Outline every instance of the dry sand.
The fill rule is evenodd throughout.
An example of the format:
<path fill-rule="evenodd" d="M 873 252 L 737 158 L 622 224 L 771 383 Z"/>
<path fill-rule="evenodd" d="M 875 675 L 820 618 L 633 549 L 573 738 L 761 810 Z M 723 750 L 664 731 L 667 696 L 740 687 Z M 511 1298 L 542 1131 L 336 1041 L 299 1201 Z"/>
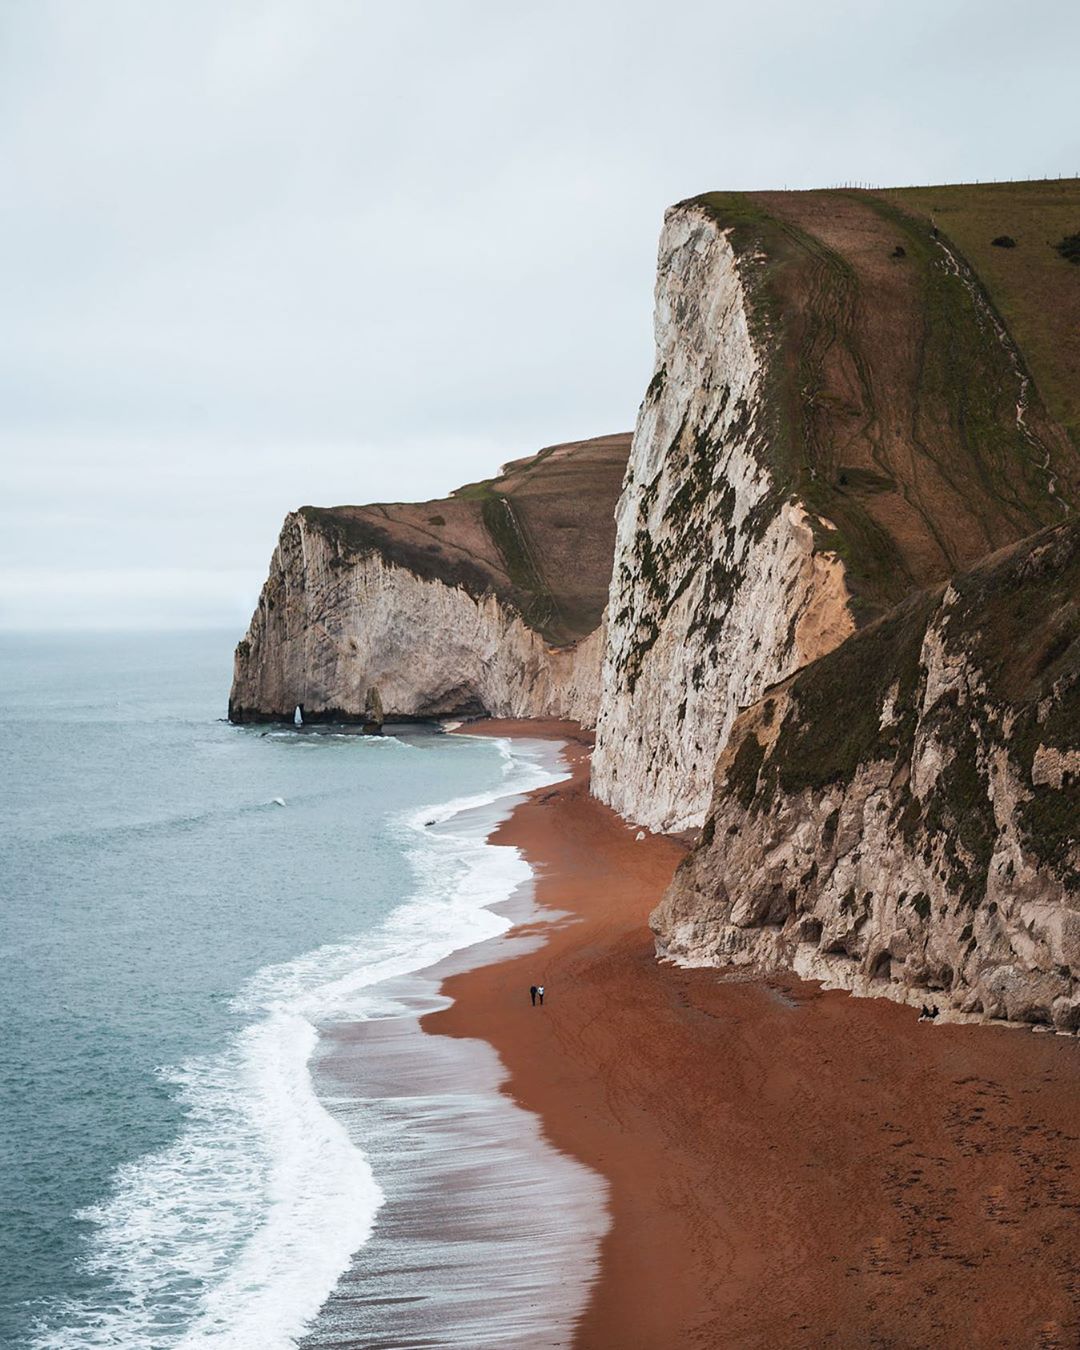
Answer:
<path fill-rule="evenodd" d="M 920 1024 L 914 1010 L 884 1001 L 859 1000 L 794 980 L 759 982 L 658 965 L 646 920 L 683 852 L 677 841 L 637 833 L 588 795 L 588 738 L 567 724 L 503 723 L 470 726 L 471 733 L 565 736 L 573 780 L 531 795 L 492 838 L 521 848 L 537 872 L 539 904 L 571 916 L 552 924 L 544 950 L 454 976 L 443 986 L 455 1005 L 424 1020 L 431 1033 L 482 1038 L 494 1044 L 510 1073 L 507 1091 L 541 1118 L 550 1141 L 608 1178 L 613 1223 L 602 1252 L 602 1272 L 574 1343 L 589 1350 L 664 1350 L 668 1347 L 1073 1347 L 1080 1344 L 1080 1041 L 1018 1030 Z M 530 1007 L 531 983 L 547 985 L 546 1007 Z"/>

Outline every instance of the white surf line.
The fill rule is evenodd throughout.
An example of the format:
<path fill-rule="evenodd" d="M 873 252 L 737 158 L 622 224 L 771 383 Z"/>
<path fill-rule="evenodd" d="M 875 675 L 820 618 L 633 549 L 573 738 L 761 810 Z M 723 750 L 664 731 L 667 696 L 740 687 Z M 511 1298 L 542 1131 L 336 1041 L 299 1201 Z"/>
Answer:
<path fill-rule="evenodd" d="M 318 1042 L 318 1022 L 365 1015 L 356 1003 L 385 980 L 412 973 L 510 926 L 487 907 L 506 899 L 531 870 L 516 851 L 433 831 L 426 822 L 441 822 L 567 777 L 515 753 L 507 741 L 498 741 L 504 762 L 504 779 L 491 790 L 408 813 L 401 827 L 418 832 L 439 855 L 431 876 L 419 875 L 411 896 L 373 931 L 258 971 L 232 1003 L 254 1020 L 217 1051 L 161 1073 L 164 1081 L 177 1085 L 185 1119 L 175 1142 L 118 1170 L 109 1199 L 77 1216 L 97 1226 L 86 1265 L 114 1286 L 106 1305 L 72 1303 L 58 1311 L 59 1328 L 42 1328 L 33 1343 L 37 1350 L 94 1350 L 121 1345 L 216 1347 L 220 1350 L 290 1350 L 317 1315 L 355 1251 L 368 1241 L 384 1195 L 361 1148 L 315 1095 L 308 1062 Z M 439 875 L 450 863 L 454 874 L 451 892 L 439 891 Z"/>
<path fill-rule="evenodd" d="M 438 1346 L 442 1350 L 536 1350 L 568 1343 L 599 1270 L 599 1248 L 610 1222 L 606 1179 L 545 1142 L 539 1117 L 518 1106 L 504 1091 L 507 1074 L 494 1048 L 484 1041 L 426 1035 L 419 1018 L 449 1003 L 440 988 L 446 962 L 434 969 L 384 983 L 371 992 L 381 1003 L 360 1026 L 327 1028 L 314 1070 L 317 1088 L 369 1158 L 388 1199 L 380 1211 L 371 1240 L 358 1250 L 303 1344 L 306 1350 L 329 1350 L 345 1343 L 369 1350 L 395 1350 L 404 1345 Z M 486 842 L 497 810 L 469 824 L 464 840 L 481 867 L 484 856 L 519 864 L 503 878 L 531 879 L 534 873 L 516 849 Z M 454 971 L 509 955 L 501 942 L 472 958 L 462 948 L 449 964 Z M 543 945 L 537 936 L 505 939 L 520 951 L 523 944 Z M 430 840 L 453 844 L 454 833 Z M 509 919 L 499 921 L 502 935 L 512 925 Z"/>

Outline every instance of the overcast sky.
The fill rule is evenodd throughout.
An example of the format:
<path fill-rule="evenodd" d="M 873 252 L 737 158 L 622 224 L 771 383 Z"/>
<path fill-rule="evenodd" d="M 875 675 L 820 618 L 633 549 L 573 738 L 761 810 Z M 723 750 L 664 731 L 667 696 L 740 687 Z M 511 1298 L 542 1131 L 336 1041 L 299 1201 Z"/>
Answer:
<path fill-rule="evenodd" d="M 1080 6 L 1072 1 L 776 0 L 544 3 L 368 0 L 0 0 L 0 456 L 0 627 L 245 625 L 284 513 L 298 505 L 433 497 L 548 443 L 630 428 L 651 369 L 651 309 L 656 240 L 665 205 L 708 188 L 813 187 L 850 179 L 885 184 L 1073 174 L 1080 165 Z"/>

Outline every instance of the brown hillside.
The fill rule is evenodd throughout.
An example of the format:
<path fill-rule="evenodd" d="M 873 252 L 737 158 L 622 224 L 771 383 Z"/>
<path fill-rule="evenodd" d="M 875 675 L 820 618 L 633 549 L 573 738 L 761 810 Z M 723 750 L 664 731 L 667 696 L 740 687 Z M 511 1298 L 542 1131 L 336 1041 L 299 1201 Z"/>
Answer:
<path fill-rule="evenodd" d="M 505 466 L 500 477 L 460 488 L 448 498 L 426 502 L 301 509 L 308 521 L 336 538 L 344 556 L 372 550 L 421 576 L 463 586 L 476 596 L 491 591 L 516 607 L 527 622 L 556 644 L 572 643 L 597 628 L 606 604 L 614 550 L 614 513 L 630 447 L 630 432 L 553 446 Z"/>
<path fill-rule="evenodd" d="M 821 515 L 821 540 L 844 558 L 860 621 L 874 617 L 915 588 L 943 579 L 998 548 L 1065 518 L 1080 500 L 1080 452 L 1046 408 L 1023 349 L 998 312 L 992 297 L 954 242 L 922 216 L 902 210 L 889 198 L 865 192 L 823 191 L 794 193 L 709 194 L 695 200 L 729 231 L 750 279 L 752 316 L 760 337 L 775 353 L 768 450 L 779 492 L 794 492 Z M 1059 259 L 1071 282 L 1080 280 L 1080 270 Z"/>
<path fill-rule="evenodd" d="M 952 241 L 977 272 L 992 301 L 1019 344 L 1049 412 L 1067 429 L 1075 445 L 1080 448 L 1080 266 L 1068 262 L 1052 247 L 1068 235 L 1080 231 L 1080 179 L 906 188 L 880 194 L 910 213 L 921 215 Z M 994 246 L 993 239 L 1012 238 L 1015 247 Z"/>

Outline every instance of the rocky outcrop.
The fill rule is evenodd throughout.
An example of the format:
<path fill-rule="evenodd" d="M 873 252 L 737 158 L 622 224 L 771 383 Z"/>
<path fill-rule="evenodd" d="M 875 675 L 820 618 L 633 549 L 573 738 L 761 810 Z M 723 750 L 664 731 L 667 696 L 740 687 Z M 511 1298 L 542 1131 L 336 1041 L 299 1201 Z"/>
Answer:
<path fill-rule="evenodd" d="M 716 760 L 740 708 L 922 585 L 945 578 L 988 552 L 1061 518 L 1080 478 L 1076 451 L 1042 409 L 1016 347 L 973 274 L 938 233 L 880 198 L 846 193 L 711 194 L 671 209 L 661 237 L 655 311 L 656 368 L 640 411 L 618 523 L 592 790 L 621 813 L 656 830 L 679 830 L 702 823 Z"/>
<path fill-rule="evenodd" d="M 591 726 L 597 714 L 602 642 L 602 613 L 609 583 L 614 532 L 613 513 L 629 446 L 628 435 L 558 446 L 506 467 L 498 479 L 468 486 L 444 501 L 371 507 L 303 508 L 286 519 L 250 629 L 237 648 L 229 717 L 235 721 L 291 719 L 298 704 L 307 720 L 350 720 L 374 726 L 385 720 L 465 715 L 566 718 Z"/>
<path fill-rule="evenodd" d="M 965 1013 L 1078 1029 L 1080 1019 L 1080 524 L 1040 532 L 940 588 L 918 594 L 814 664 L 781 683 L 737 720 L 721 757 L 705 827 L 652 919 L 661 954 L 693 964 L 738 964 L 761 970 L 784 968 L 849 989 Z"/>

